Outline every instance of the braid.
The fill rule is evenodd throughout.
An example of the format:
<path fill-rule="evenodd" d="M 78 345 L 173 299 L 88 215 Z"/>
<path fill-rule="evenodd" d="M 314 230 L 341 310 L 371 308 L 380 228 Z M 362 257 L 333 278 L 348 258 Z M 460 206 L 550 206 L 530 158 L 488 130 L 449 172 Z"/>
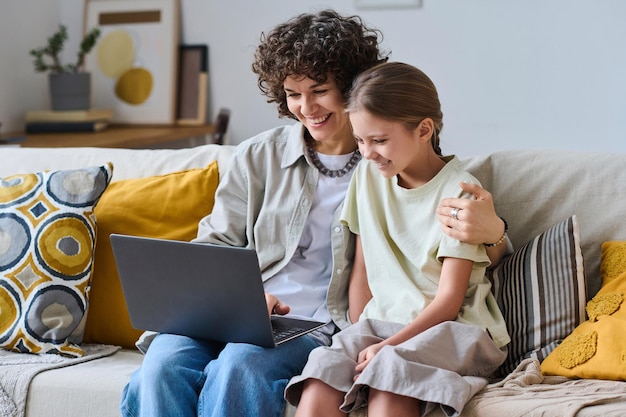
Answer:
<path fill-rule="evenodd" d="M 440 140 L 439 136 L 440 130 L 441 129 L 435 128 L 431 139 L 431 143 L 434 150 L 437 155 L 442 156 L 442 152 L 440 146 Z"/>

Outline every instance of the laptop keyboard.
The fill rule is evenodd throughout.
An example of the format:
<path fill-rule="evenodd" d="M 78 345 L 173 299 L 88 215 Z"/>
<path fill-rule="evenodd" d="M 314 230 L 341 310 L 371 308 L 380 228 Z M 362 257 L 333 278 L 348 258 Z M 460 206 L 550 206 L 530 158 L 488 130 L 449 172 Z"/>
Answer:
<path fill-rule="evenodd" d="M 274 323 L 272 327 L 273 335 L 275 342 L 277 343 L 290 338 L 297 334 L 299 334 L 303 329 L 295 327 L 286 327 L 278 325 Z"/>

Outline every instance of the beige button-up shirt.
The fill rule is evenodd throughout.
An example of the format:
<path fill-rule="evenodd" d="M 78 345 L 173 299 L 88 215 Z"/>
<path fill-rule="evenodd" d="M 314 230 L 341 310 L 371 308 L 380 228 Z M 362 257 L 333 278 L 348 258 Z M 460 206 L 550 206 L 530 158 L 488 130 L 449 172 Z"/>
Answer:
<path fill-rule="evenodd" d="M 305 156 L 305 148 L 302 124 L 297 124 L 271 129 L 245 141 L 238 146 L 230 160 L 228 169 L 217 188 L 213 212 L 200 221 L 197 238 L 193 241 L 252 248 L 257 252 L 264 282 L 281 270 L 291 259 L 299 243 L 312 202 L 319 175 L 319 171 L 311 165 Z M 350 325 L 347 318 L 348 300 L 348 283 L 354 252 L 354 235 L 339 221 L 341 205 L 334 214 L 331 229 L 332 259 L 327 260 L 333 263 L 332 274 L 326 299 L 329 312 L 336 325 L 342 329 Z"/>

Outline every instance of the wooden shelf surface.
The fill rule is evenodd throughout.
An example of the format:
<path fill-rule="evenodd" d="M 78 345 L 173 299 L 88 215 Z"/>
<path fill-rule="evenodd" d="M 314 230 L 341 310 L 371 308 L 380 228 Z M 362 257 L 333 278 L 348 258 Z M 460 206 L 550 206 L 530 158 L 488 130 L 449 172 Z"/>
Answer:
<path fill-rule="evenodd" d="M 12 133 L 4 136 L 26 136 L 26 140 L 19 143 L 23 147 L 95 147 L 118 148 L 153 148 L 165 143 L 185 140 L 191 138 L 214 134 L 214 125 L 188 126 L 147 126 L 125 125 L 110 125 L 105 130 L 98 132 L 77 132 L 36 134 Z"/>

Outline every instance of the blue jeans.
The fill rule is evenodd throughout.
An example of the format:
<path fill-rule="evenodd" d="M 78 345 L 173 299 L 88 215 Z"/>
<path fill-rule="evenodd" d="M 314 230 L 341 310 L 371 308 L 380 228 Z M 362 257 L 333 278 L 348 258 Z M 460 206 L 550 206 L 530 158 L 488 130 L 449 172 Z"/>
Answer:
<path fill-rule="evenodd" d="M 226 344 L 168 334 L 159 334 L 151 344 L 140 368 L 134 372 L 122 394 L 121 407 L 122 417 L 196 416 L 201 417 L 279 417 L 283 415 L 285 404 L 283 396 L 285 387 L 292 376 L 300 374 L 312 349 L 320 345 L 318 341 L 306 335 L 273 348 L 262 348 L 254 345 L 238 343 Z"/>

